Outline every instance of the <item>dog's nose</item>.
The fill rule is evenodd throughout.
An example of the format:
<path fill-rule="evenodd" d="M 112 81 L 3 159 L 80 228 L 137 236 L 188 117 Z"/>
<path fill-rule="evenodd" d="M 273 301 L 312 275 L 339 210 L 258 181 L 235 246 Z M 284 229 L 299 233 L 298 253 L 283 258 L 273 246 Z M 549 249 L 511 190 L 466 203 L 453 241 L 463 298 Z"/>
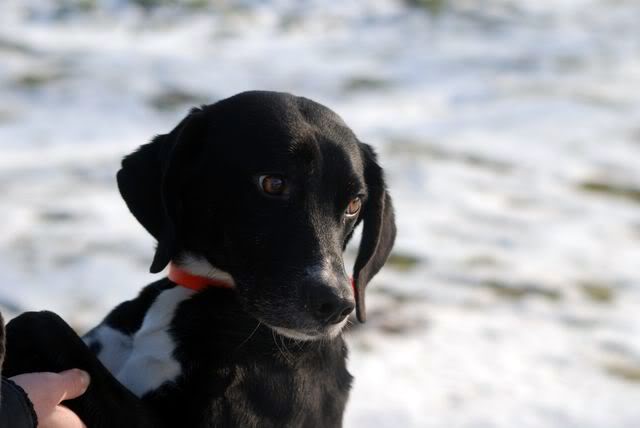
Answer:
<path fill-rule="evenodd" d="M 336 324 L 342 321 L 354 310 L 355 306 L 354 302 L 337 294 L 332 288 L 315 286 L 310 291 L 310 303 L 312 314 L 317 320 L 327 324 Z"/>
<path fill-rule="evenodd" d="M 329 324 L 337 324 L 341 322 L 351 313 L 352 313 L 355 307 L 355 304 L 348 300 L 342 299 L 335 307 L 335 309 L 330 316 L 326 319 Z M 321 308 L 320 312 L 323 312 Z"/>

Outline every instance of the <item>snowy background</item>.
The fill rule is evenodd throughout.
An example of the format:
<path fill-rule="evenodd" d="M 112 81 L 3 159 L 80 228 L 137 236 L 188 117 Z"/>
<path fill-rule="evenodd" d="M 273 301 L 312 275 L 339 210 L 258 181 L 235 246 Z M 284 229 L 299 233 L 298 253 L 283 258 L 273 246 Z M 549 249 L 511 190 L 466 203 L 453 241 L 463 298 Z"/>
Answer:
<path fill-rule="evenodd" d="M 398 211 L 399 237 L 392 260 L 369 288 L 369 323 L 349 331 L 350 368 L 357 378 L 346 416 L 346 427 L 517 427 L 636 428 L 640 421 L 640 2 L 629 0 L 343 0 L 339 2 L 281 0 L 232 2 L 209 0 L 0 0 L 0 308 L 7 317 L 26 310 L 52 308 L 83 333 L 119 301 L 130 298 L 155 277 L 147 273 L 154 243 L 129 214 L 117 193 L 114 176 L 122 157 L 157 134 L 169 131 L 192 105 L 211 102 L 246 89 L 283 90 L 310 97 L 336 110 L 362 139 L 378 147 Z"/>

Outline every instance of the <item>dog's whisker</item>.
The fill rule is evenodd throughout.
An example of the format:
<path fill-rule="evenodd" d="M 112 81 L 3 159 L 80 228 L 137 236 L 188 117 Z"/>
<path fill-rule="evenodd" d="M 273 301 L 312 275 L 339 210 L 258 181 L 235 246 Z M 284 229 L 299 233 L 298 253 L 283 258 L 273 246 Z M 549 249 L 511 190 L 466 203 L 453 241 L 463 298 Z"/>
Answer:
<path fill-rule="evenodd" d="M 262 322 L 258 320 L 258 322 L 256 326 L 246 339 L 241 342 L 236 348 L 237 350 L 250 340 L 257 331 L 262 324 Z"/>
<path fill-rule="evenodd" d="M 288 353 L 291 357 L 291 358 L 295 360 L 295 356 L 289 351 L 285 343 L 285 340 L 283 336 L 280 336 L 280 340 L 283 347 L 287 354 Z"/>
<path fill-rule="evenodd" d="M 291 363 L 282 350 L 279 345 L 278 345 L 275 331 L 272 330 L 272 336 L 277 349 L 278 349 L 280 353 L 283 357 L 289 364 Z"/>

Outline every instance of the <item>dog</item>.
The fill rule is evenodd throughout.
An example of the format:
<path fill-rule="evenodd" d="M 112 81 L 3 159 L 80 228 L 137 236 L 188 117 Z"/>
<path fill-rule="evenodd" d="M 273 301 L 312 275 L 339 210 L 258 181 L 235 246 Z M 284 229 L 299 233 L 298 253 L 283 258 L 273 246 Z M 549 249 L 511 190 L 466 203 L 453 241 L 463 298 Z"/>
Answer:
<path fill-rule="evenodd" d="M 17 317 L 7 325 L 7 357 L 3 368 L 6 376 L 35 371 L 59 371 L 76 367 L 89 371 L 93 381 L 84 396 L 65 403 L 91 427 L 340 427 L 352 380 L 346 366 L 347 349 L 341 333 L 355 307 L 358 321 L 365 322 L 365 286 L 386 262 L 396 237 L 393 205 L 373 149 L 360 141 L 335 112 L 309 99 L 278 92 L 250 91 L 192 110 L 169 134 L 161 135 L 124 158 L 117 179 L 119 190 L 131 213 L 158 242 L 150 270 L 156 274 L 169 266 L 169 276 L 145 287 L 137 297 L 116 307 L 99 325 L 80 338 L 61 318 L 50 312 L 28 312 Z M 351 280 L 345 270 L 342 253 L 359 223 L 364 225 Z"/>

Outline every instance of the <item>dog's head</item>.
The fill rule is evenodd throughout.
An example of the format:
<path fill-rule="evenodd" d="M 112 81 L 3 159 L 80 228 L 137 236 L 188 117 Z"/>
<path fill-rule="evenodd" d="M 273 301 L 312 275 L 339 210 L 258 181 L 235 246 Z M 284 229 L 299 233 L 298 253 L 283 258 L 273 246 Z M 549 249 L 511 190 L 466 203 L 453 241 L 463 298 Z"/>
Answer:
<path fill-rule="evenodd" d="M 370 146 L 360 142 L 337 114 L 311 100 L 282 93 L 254 91 L 242 93 L 214 104 L 195 109 L 168 134 L 159 136 L 124 159 L 118 175 L 119 189 L 131 212 L 159 243 L 150 271 L 159 272 L 171 261 L 194 274 L 213 277 L 225 277 L 234 284 L 244 309 L 259 320 L 288 337 L 310 339 L 336 335 L 356 305 L 359 321 L 365 321 L 364 288 L 386 261 L 395 239 L 394 215 L 391 200 L 386 190 L 382 171 Z M 353 275 L 353 288 L 343 263 L 342 252 L 360 221 L 364 226 Z"/>

